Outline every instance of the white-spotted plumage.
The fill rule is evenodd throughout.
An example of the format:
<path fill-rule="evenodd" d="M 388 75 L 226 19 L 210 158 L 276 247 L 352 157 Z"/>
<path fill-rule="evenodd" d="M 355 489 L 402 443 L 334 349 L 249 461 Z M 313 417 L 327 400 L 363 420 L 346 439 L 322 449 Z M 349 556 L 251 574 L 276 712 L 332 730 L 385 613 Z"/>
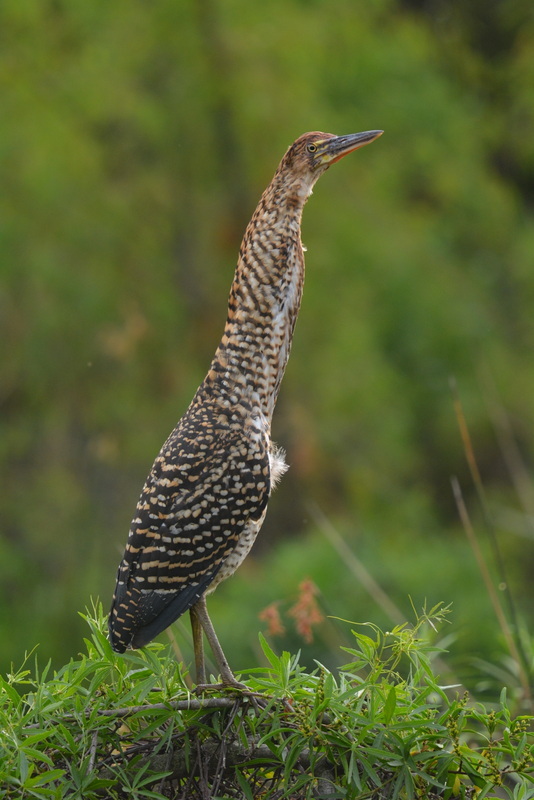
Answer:
<path fill-rule="evenodd" d="M 161 449 L 142 491 L 119 570 L 109 621 L 110 641 L 117 652 L 145 644 L 187 610 L 194 610 L 211 643 L 225 681 L 232 679 L 201 598 L 237 569 L 250 550 L 263 523 L 271 491 L 287 469 L 283 452 L 272 443 L 270 432 L 272 416 L 289 354 L 303 289 L 304 261 L 300 232 L 302 210 L 318 177 L 336 160 L 378 137 L 379 131 L 340 137 L 324 133 L 303 134 L 287 151 L 255 211 L 244 235 L 229 299 L 226 327 L 207 375 L 181 420 Z"/>

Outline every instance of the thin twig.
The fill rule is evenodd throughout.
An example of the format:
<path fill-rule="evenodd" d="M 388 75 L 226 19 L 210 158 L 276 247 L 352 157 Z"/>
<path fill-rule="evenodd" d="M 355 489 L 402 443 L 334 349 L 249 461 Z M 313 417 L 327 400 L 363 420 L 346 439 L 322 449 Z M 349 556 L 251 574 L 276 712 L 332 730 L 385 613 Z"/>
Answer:
<path fill-rule="evenodd" d="M 319 507 L 310 503 L 309 512 L 329 540 L 341 556 L 344 562 L 357 578 L 373 600 L 380 606 L 392 622 L 397 625 L 402 625 L 406 623 L 406 617 L 398 607 L 393 602 L 376 581 Z M 435 660 L 435 664 L 440 671 L 451 674 L 451 669 L 442 657 L 438 656 Z M 454 676 L 452 681 L 461 688 L 461 682 Z"/>
<path fill-rule="evenodd" d="M 507 572 L 496 534 L 495 526 L 490 510 L 481 476 L 476 459 L 465 416 L 455 380 L 451 377 L 450 384 L 455 412 L 470 472 L 478 497 L 489 541 L 492 549 L 499 578 L 507 602 L 509 615 L 515 630 L 519 629 L 516 607 L 508 579 Z M 497 602 L 501 613 L 496 615 L 508 645 L 510 653 L 516 661 L 518 667 L 521 683 L 525 691 L 525 697 L 531 699 L 531 695 L 529 673 L 530 669 L 529 660 L 523 650 L 519 637 L 514 637 L 494 588 L 481 552 L 479 547 L 477 559 L 480 566 L 479 558 L 484 562 L 485 582 L 489 579 L 493 591 L 492 600 L 493 606 Z M 478 543 L 474 530 L 471 525 L 471 530 L 478 548 Z"/>
<path fill-rule="evenodd" d="M 484 486 L 476 459 L 470 434 L 455 380 L 451 377 L 450 384 L 453 397 L 454 408 L 469 469 L 477 494 L 482 511 L 486 528 L 494 556 L 496 566 L 499 573 L 501 585 L 503 585 L 511 619 L 516 622 L 515 604 L 511 592 L 505 565 L 497 539 L 495 528 L 486 495 Z"/>
<path fill-rule="evenodd" d="M 98 742 L 98 730 L 95 730 L 92 735 L 91 742 L 90 751 L 90 755 L 88 767 L 88 773 L 92 772 L 94 768 L 96 760 L 96 754 Z"/>
<path fill-rule="evenodd" d="M 180 701 L 171 701 L 164 703 L 147 704 L 100 711 L 99 714 L 103 716 L 123 718 L 143 711 L 160 710 L 173 710 L 177 711 L 198 710 L 217 708 L 232 708 L 236 702 L 236 698 L 229 698 L 221 698 L 191 699 Z M 242 697 L 248 701 L 248 697 L 245 695 Z"/>
<path fill-rule="evenodd" d="M 454 496 L 460 517 L 475 557 L 498 621 L 510 653 L 518 665 L 521 684 L 525 693 L 525 697 L 530 698 L 530 689 L 527 677 L 522 667 L 522 662 L 507 620 L 483 555 L 474 529 L 471 522 L 462 494 L 461 488 L 456 477 L 452 477 L 451 482 Z"/>
<path fill-rule="evenodd" d="M 175 635 L 173 628 L 170 627 L 166 629 L 166 634 L 169 640 L 177 662 L 182 664 L 186 664 L 182 652 Z M 193 681 L 188 670 L 183 675 L 183 679 L 188 689 L 193 689 Z"/>
<path fill-rule="evenodd" d="M 516 440 L 509 417 L 498 395 L 498 391 L 490 372 L 486 369 L 482 372 L 481 379 L 485 386 L 484 396 L 503 457 L 515 490 L 525 513 L 525 518 L 529 525 L 530 532 L 532 530 L 532 519 L 534 515 L 534 496 L 532 478 L 525 464 Z"/>
<path fill-rule="evenodd" d="M 309 512 L 324 534 L 334 547 L 360 583 L 372 598 L 382 609 L 393 623 L 402 624 L 406 622 L 406 617 L 399 608 L 395 605 L 351 549 L 319 507 L 315 504 L 309 504 Z"/>
<path fill-rule="evenodd" d="M 233 724 L 235 718 L 239 710 L 239 700 L 235 699 L 233 708 L 228 716 L 228 720 L 221 736 L 221 746 L 218 752 L 218 760 L 214 780 L 211 787 L 211 791 L 213 796 L 217 795 L 219 791 L 220 785 L 226 766 L 226 753 L 228 738 L 228 734 Z"/>

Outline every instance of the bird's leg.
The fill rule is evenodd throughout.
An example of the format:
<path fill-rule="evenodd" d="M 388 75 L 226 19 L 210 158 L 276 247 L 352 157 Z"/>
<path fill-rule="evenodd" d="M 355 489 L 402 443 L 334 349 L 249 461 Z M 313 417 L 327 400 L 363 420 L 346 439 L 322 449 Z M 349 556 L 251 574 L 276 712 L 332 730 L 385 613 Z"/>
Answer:
<path fill-rule="evenodd" d="M 234 676 L 229 666 L 207 611 L 206 600 L 203 595 L 191 609 L 191 617 L 196 619 L 196 623 L 203 629 L 218 666 L 222 682 L 226 686 L 234 687 L 242 689 L 246 688 L 243 684 L 239 683 Z M 200 676 L 198 673 L 198 661 L 197 663 L 197 677 L 200 684 Z M 197 649 L 195 645 L 195 659 L 197 656 Z"/>
<path fill-rule="evenodd" d="M 206 684 L 206 679 L 203 637 L 203 632 L 202 625 L 197 612 L 197 605 L 192 606 L 190 610 L 190 615 L 193 643 L 197 684 Z"/>

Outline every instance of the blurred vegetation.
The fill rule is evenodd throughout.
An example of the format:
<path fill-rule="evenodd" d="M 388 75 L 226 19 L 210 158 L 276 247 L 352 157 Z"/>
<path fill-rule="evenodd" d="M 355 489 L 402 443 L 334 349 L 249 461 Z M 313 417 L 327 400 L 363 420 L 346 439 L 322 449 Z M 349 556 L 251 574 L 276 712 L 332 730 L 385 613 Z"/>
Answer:
<path fill-rule="evenodd" d="M 260 540 L 237 577 L 217 591 L 213 617 L 233 666 L 250 663 L 262 609 L 274 601 L 295 604 L 300 582 L 309 577 L 320 590 L 319 604 L 326 614 L 387 625 L 388 615 L 325 533 L 324 517 L 404 616 L 413 603 L 453 602 L 456 640 L 449 642 L 451 664 L 469 688 L 483 690 L 513 665 L 456 507 L 449 479 L 456 476 L 493 581 L 508 585 L 516 616 L 500 590 L 514 638 L 532 623 L 534 397 L 534 12 L 530 0 L 459 3 L 440 1 L 273 0 L 267 8 L 237 0 L 73 2 L 62 0 L 4 0 L 0 10 L 0 83 L 2 94 L 0 224 L 0 334 L 3 347 L 0 387 L 0 595 L 0 669 L 22 661 L 24 652 L 39 641 L 41 655 L 57 664 L 79 651 L 82 635 L 77 613 L 93 594 L 108 602 L 138 494 L 154 457 L 200 383 L 222 331 L 227 295 L 243 228 L 287 145 L 305 130 L 348 132 L 383 127 L 384 138 L 328 172 L 305 210 L 303 236 L 309 253 L 303 306 L 274 424 L 274 438 L 286 448 L 291 469 L 274 496 Z M 469 471 L 450 379 L 455 381 L 487 500 Z M 302 655 L 332 665 L 332 621 Z M 301 641 L 289 623 L 281 643 L 293 650 Z"/>

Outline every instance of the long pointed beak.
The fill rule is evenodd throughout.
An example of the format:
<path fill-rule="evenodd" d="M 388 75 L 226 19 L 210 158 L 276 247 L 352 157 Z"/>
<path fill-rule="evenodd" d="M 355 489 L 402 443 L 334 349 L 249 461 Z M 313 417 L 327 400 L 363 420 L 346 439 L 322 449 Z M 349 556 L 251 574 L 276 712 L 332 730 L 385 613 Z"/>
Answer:
<path fill-rule="evenodd" d="M 382 135 L 383 130 L 373 130 L 364 132 L 340 136 L 328 141 L 324 147 L 323 158 L 324 163 L 330 164 L 334 163 L 355 150 L 360 148 L 370 143 Z"/>

